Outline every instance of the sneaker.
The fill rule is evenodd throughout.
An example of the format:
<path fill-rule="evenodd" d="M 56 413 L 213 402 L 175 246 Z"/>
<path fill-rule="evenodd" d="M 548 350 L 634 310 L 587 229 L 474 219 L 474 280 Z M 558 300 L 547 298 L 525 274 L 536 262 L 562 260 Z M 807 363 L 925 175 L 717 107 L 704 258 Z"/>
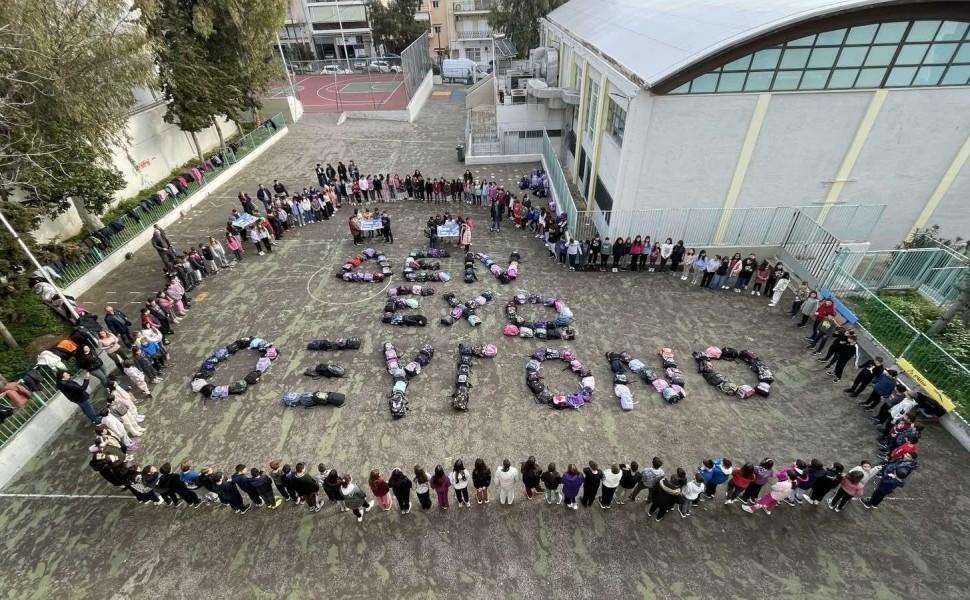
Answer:
<path fill-rule="evenodd" d="M 578 504 L 575 503 L 571 505 L 571 508 L 574 510 L 578 510 Z"/>
<path fill-rule="evenodd" d="M 843 510 L 840 508 L 836 507 L 832 509 L 837 513 L 839 513 Z"/>
<path fill-rule="evenodd" d="M 770 516 L 772 514 L 772 510 L 766 509 L 764 511 L 766 515 Z"/>
<path fill-rule="evenodd" d="M 178 508 L 184 505 L 185 505 L 185 501 L 180 499 L 175 505 L 174 503 L 174 508 Z"/>
<path fill-rule="evenodd" d="M 678 508 L 678 511 L 682 517 L 683 518 L 687 518 L 689 515 L 689 513 L 685 513 L 683 510 Z"/>
<path fill-rule="evenodd" d="M 796 503 L 801 504 L 803 503 L 803 498 L 797 495 L 795 499 Z"/>
<path fill-rule="evenodd" d="M 724 505 L 730 505 L 734 503 L 736 501 L 733 499 L 726 499 L 724 503 Z"/>
<path fill-rule="evenodd" d="M 145 417 L 144 415 L 139 415 L 135 417 L 136 422 L 140 423 L 144 421 Z"/>
<path fill-rule="evenodd" d="M 752 290 L 751 295 L 754 296 L 756 292 L 754 290 L 753 292 Z"/>
<path fill-rule="evenodd" d="M 786 498 L 785 497 L 784 502 L 791 506 L 795 506 L 796 505 L 795 501 L 792 500 L 788 498 Z"/>
<path fill-rule="evenodd" d="M 483 504 L 483 501 L 479 499 L 478 501 L 477 499 L 477 501 L 479 505 Z"/>
<path fill-rule="evenodd" d="M 761 292 L 759 291 L 755 293 L 757 294 L 756 295 L 760 297 L 761 296 Z"/>
<path fill-rule="evenodd" d="M 826 506 L 827 505 L 829 509 L 835 510 L 835 508 L 831 500 L 830 500 L 826 502 Z"/>
<path fill-rule="evenodd" d="M 363 514 L 362 514 L 358 516 L 357 515 L 357 519 L 358 523 L 362 522 L 363 518 Z"/>
<path fill-rule="evenodd" d="M 283 502 L 283 498 L 276 498 L 273 505 L 270 506 L 271 509 L 275 509 L 279 507 Z"/>
<path fill-rule="evenodd" d="M 751 514 L 753 514 L 754 513 L 756 509 L 749 505 L 742 505 L 741 508 L 744 512 Z"/>
<path fill-rule="evenodd" d="M 485 499 L 484 502 L 486 504 L 490 503 L 489 502 L 489 499 Z"/>
<path fill-rule="evenodd" d="M 827 369 L 825 372 L 825 374 L 832 376 L 834 376 L 834 372 L 830 369 Z"/>
<path fill-rule="evenodd" d="M 821 358 L 815 359 L 819 362 L 827 362 L 825 358 L 823 357 Z M 813 352 L 813 355 L 816 355 L 820 353 L 820 351 L 817 351 Z"/>
<path fill-rule="evenodd" d="M 365 512 L 369 512 L 374 505 L 375 503 L 372 499 L 368 504 L 366 508 L 365 507 Z"/>
<path fill-rule="evenodd" d="M 743 505 L 752 505 L 754 502 L 752 500 L 746 499 L 742 499 L 740 500 Z"/>
<path fill-rule="evenodd" d="M 833 379 L 833 383 L 837 384 L 841 382 L 841 378 L 836 377 L 836 378 Z"/>
<path fill-rule="evenodd" d="M 769 302 L 768 307 L 773 307 L 778 306 L 774 303 L 770 303 Z"/>
<path fill-rule="evenodd" d="M 878 507 L 871 504 L 871 498 L 865 498 L 861 500 L 861 503 L 865 508 L 870 509 L 875 509 Z"/>
<path fill-rule="evenodd" d="M 247 505 L 245 508 L 240 511 L 236 511 L 240 514 L 245 514 L 250 509 L 252 505 Z"/>
<path fill-rule="evenodd" d="M 662 521 L 663 517 L 661 516 L 659 516 L 655 518 L 655 521 L 659 522 Z"/>
<path fill-rule="evenodd" d="M 258 254 L 258 256 L 264 256 L 265 253 L 263 251 L 259 251 Z M 354 244 L 355 246 L 358 244 Z"/>

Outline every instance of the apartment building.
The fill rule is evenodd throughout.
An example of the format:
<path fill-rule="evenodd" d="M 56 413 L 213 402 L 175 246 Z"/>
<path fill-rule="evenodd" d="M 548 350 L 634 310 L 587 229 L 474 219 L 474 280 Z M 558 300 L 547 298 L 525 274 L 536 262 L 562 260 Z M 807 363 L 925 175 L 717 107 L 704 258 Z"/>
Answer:
<path fill-rule="evenodd" d="M 429 16 L 430 25 L 429 48 L 431 56 L 439 59 L 448 58 L 467 58 L 487 66 L 493 59 L 492 31 L 488 23 L 488 15 L 498 0 L 425 0 L 425 8 Z"/>
<path fill-rule="evenodd" d="M 375 55 L 372 29 L 368 13 L 367 0 L 291 0 L 283 28 L 280 33 L 280 40 L 288 60 L 325 59 L 351 60 Z M 302 56 L 305 52 L 301 48 L 307 48 L 313 56 Z"/>

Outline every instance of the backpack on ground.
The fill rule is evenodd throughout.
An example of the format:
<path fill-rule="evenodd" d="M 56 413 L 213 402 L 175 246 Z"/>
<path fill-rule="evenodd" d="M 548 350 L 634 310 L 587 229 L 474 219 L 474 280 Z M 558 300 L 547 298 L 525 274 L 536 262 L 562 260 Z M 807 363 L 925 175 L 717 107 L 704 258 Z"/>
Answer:
<path fill-rule="evenodd" d="M 755 393 L 755 389 L 747 384 L 738 386 L 736 392 L 742 399 L 746 399 L 752 397 Z"/>
<path fill-rule="evenodd" d="M 760 382 L 755 388 L 755 392 L 760 396 L 765 397 L 769 397 L 770 393 L 770 384 L 766 382 Z"/>

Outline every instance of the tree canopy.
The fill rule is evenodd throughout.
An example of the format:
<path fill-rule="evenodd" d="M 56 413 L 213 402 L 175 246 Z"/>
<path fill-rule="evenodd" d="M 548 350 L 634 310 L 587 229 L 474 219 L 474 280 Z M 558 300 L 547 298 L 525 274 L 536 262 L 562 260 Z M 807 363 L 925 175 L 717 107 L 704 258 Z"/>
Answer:
<path fill-rule="evenodd" d="M 286 75 L 272 48 L 273 41 L 285 18 L 287 0 L 137 0 L 150 41 L 159 77 L 160 87 L 167 104 L 166 121 L 178 124 L 183 130 L 196 133 L 213 125 L 217 116 L 233 119 L 241 112 L 258 110 L 262 107 L 259 97 L 273 82 L 282 80 Z"/>
<path fill-rule="evenodd" d="M 371 0 L 368 9 L 375 42 L 383 46 L 385 51 L 399 54 L 427 30 L 426 23 L 415 19 L 415 14 L 421 11 L 422 0 L 389 0 L 385 3 L 380 0 Z"/>
<path fill-rule="evenodd" d="M 520 58 L 526 58 L 530 49 L 538 47 L 540 40 L 539 20 L 553 10 L 564 4 L 566 0 L 500 0 L 493 8 L 489 15 L 488 20 L 491 27 L 507 35 L 515 45 Z"/>
<path fill-rule="evenodd" d="M 126 0 L 5 0 L 0 3 L 0 103 L 0 198 L 6 201 L 14 196 L 27 198 L 28 220 L 36 223 L 38 215 L 56 216 L 70 207 L 69 196 L 81 201 L 81 208 L 101 213 L 123 181 L 111 162 L 114 147 L 127 141 L 126 122 L 135 103 L 133 89 L 153 82 L 151 57 L 146 50 L 144 33 L 135 21 L 136 14 Z"/>

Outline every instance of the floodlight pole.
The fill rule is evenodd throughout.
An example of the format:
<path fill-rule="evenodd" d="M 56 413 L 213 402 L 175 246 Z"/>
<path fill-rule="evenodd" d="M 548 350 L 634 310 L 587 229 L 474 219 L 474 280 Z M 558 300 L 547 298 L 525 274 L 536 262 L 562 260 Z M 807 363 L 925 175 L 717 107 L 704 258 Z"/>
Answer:
<path fill-rule="evenodd" d="M 292 75 L 288 67 L 279 36 L 277 31 L 276 37 L 276 41 L 279 52 L 283 63 L 284 69 L 287 75 L 287 79 L 291 90 L 291 94 L 296 100 L 297 96 L 297 93 L 292 79 Z"/>

